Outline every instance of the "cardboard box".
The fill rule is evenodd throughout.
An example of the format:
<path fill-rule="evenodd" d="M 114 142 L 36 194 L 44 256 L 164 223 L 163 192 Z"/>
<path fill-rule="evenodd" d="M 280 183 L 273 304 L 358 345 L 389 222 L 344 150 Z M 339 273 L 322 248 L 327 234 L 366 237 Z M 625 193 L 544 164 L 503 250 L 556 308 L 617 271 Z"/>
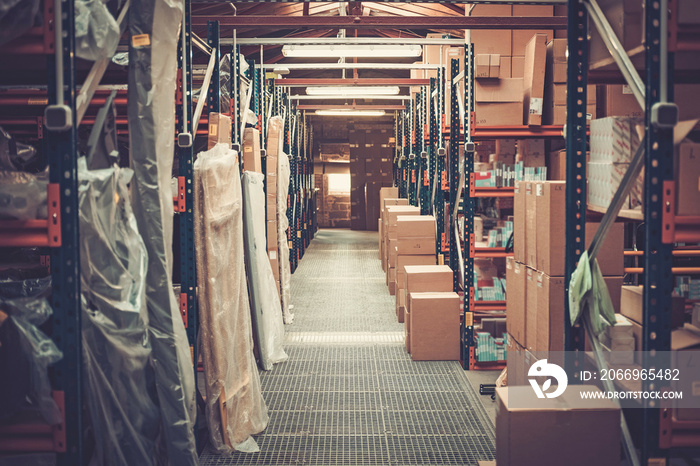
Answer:
<path fill-rule="evenodd" d="M 387 257 L 388 261 L 388 265 L 389 263 L 391 268 L 396 263 L 397 251 L 397 244 L 398 240 L 396 239 L 389 239 L 388 244 L 388 255 Z"/>
<path fill-rule="evenodd" d="M 521 30 L 512 30 L 512 56 L 524 56 L 526 45 L 535 34 L 542 34 L 546 36 L 546 42 L 548 42 L 555 36 L 552 30 Z M 549 17 L 553 16 L 553 7 L 550 5 L 513 5 L 513 16 L 526 17 Z"/>
<path fill-rule="evenodd" d="M 642 44 L 644 17 L 642 13 L 642 2 L 613 0 L 603 0 L 599 2 L 599 6 L 608 20 L 613 31 L 626 51 L 630 51 Z M 591 28 L 590 32 L 589 47 L 589 63 L 593 64 L 598 61 L 610 59 L 610 55 L 600 34 L 597 28 Z"/>
<path fill-rule="evenodd" d="M 524 88 L 524 117 L 523 122 L 527 125 L 541 125 L 544 102 L 544 82 L 546 55 L 546 48 L 547 36 L 544 34 L 534 34 L 525 47 L 525 65 L 523 86 Z"/>
<path fill-rule="evenodd" d="M 475 29 L 471 31 L 471 40 L 474 45 L 474 54 L 498 54 L 502 56 L 512 56 L 512 32 L 509 30 L 491 30 Z M 492 5 L 479 4 L 475 5 L 468 5 L 465 12 L 466 16 L 495 16 L 499 17 L 512 16 L 512 7 L 509 5 Z"/>
<path fill-rule="evenodd" d="M 401 278 L 399 278 L 400 273 L 397 273 L 396 303 L 396 312 L 397 318 L 399 323 L 405 323 L 405 294 L 403 289 L 398 288 L 398 284 L 401 283 Z"/>
<path fill-rule="evenodd" d="M 405 341 L 406 350 L 410 355 L 411 349 L 411 340 L 410 336 L 411 332 L 410 323 L 411 322 L 410 317 L 410 308 L 407 304 L 404 310 L 404 319 Z"/>
<path fill-rule="evenodd" d="M 536 273 L 537 285 L 537 330 L 536 332 L 537 340 L 534 346 L 534 351 L 564 351 L 565 294 L 565 281 L 564 277 L 551 277 L 542 272 Z"/>
<path fill-rule="evenodd" d="M 525 263 L 532 268 L 537 268 L 537 219 L 536 202 L 538 186 L 541 183 L 535 182 L 525 183 L 525 220 L 526 224 L 525 243 L 525 255 L 526 259 Z"/>
<path fill-rule="evenodd" d="M 691 351 L 697 354 L 700 349 L 700 335 L 687 329 L 678 329 L 671 332 L 671 350 L 675 353 L 672 355 L 673 367 L 678 369 L 681 376 L 680 382 L 673 386 L 673 390 L 679 390 L 683 392 L 683 401 L 681 406 L 700 406 L 700 373 L 696 357 L 690 357 L 686 354 L 679 354 Z M 688 407 L 680 408 L 678 402 L 676 402 L 676 408 L 673 413 L 678 420 L 700 420 L 700 408 L 692 408 Z"/>
<path fill-rule="evenodd" d="M 605 116 L 611 117 L 614 116 L 638 118 L 644 119 L 644 113 L 638 102 L 632 92 L 631 88 L 627 85 L 607 85 L 605 93 Z"/>
<path fill-rule="evenodd" d="M 408 292 L 445 292 L 453 290 L 453 271 L 449 266 L 443 265 L 404 265 L 404 281 L 402 288 Z"/>
<path fill-rule="evenodd" d="M 676 154 L 676 159 L 674 163 L 676 187 L 676 215 L 700 216 L 700 144 L 688 141 L 682 143 L 677 147 Z"/>
<path fill-rule="evenodd" d="M 525 56 L 512 56 L 511 59 L 511 78 L 524 78 L 525 60 Z"/>
<path fill-rule="evenodd" d="M 408 216 L 397 216 L 397 237 L 402 239 L 411 238 L 431 238 L 434 243 L 435 241 L 436 227 L 436 221 L 434 216 L 428 215 L 412 215 Z"/>
<path fill-rule="evenodd" d="M 512 58 L 508 57 L 500 56 L 500 68 L 498 77 L 503 79 L 504 78 L 510 78 L 516 76 L 512 76 Z M 518 76 L 521 77 L 523 76 Z"/>
<path fill-rule="evenodd" d="M 396 269 L 392 267 L 390 267 L 387 272 L 388 282 L 389 291 L 391 296 L 394 296 L 396 291 L 395 287 L 396 285 Z"/>
<path fill-rule="evenodd" d="M 521 342 L 527 350 L 534 351 L 537 345 L 538 312 L 537 308 L 538 304 L 537 295 L 537 272 L 530 267 L 526 267 L 525 271 L 526 279 L 525 300 L 526 298 L 525 332 L 524 342 Z"/>
<path fill-rule="evenodd" d="M 567 83 L 567 39 L 552 39 L 547 45 L 546 71 L 545 80 L 547 84 L 560 83 Z"/>
<path fill-rule="evenodd" d="M 243 164 L 244 170 L 262 173 L 261 153 L 260 144 L 260 135 L 258 130 L 253 128 L 245 128 L 242 147 L 243 153 Z"/>
<path fill-rule="evenodd" d="M 556 105 L 551 107 L 545 106 L 543 117 L 543 124 L 548 125 L 565 125 L 567 121 L 567 109 L 566 105 Z M 588 124 L 598 116 L 597 109 L 597 105 L 595 104 L 587 104 L 586 109 L 586 119 Z"/>
<path fill-rule="evenodd" d="M 620 411 L 613 401 L 602 399 L 583 399 L 582 392 L 601 392 L 596 386 L 569 384 L 564 393 L 555 399 L 539 399 L 531 386 L 503 387 L 496 388 L 497 403 L 496 416 L 496 462 L 498 466 L 562 465 L 571 466 L 618 466 L 620 462 Z"/>
<path fill-rule="evenodd" d="M 380 203 L 379 201 L 380 211 L 384 209 L 384 199 L 398 199 L 399 197 L 398 187 L 382 187 L 379 191 L 379 195 Z M 407 204 L 407 198 L 406 201 Z"/>
<path fill-rule="evenodd" d="M 441 56 L 441 45 L 424 45 L 423 48 L 423 64 L 440 64 Z M 441 33 L 428 33 L 425 38 L 439 39 L 449 37 L 449 35 Z"/>
<path fill-rule="evenodd" d="M 566 150 L 563 149 L 558 151 L 550 152 L 546 159 L 546 163 L 548 180 L 555 181 L 566 181 Z"/>
<path fill-rule="evenodd" d="M 515 182 L 514 195 L 514 256 L 515 260 L 521 263 L 526 263 L 526 221 L 525 198 L 526 186 L 530 182 L 521 182 Z"/>
<path fill-rule="evenodd" d="M 620 301 L 619 312 L 628 319 L 639 324 L 643 324 L 643 286 L 622 286 L 620 292 Z M 685 298 L 678 296 L 672 296 L 671 313 L 671 328 L 674 329 L 684 326 L 685 316 Z"/>
<path fill-rule="evenodd" d="M 423 238 L 414 237 L 406 238 L 399 238 L 396 244 L 397 250 L 397 254 L 404 255 L 436 255 L 436 242 L 433 234 L 433 237 Z"/>
<path fill-rule="evenodd" d="M 518 262 L 517 263 L 514 258 L 510 257 L 506 259 L 506 306 L 507 332 L 514 337 L 516 341 L 523 345 L 526 344 L 526 266 Z"/>
<path fill-rule="evenodd" d="M 229 116 L 219 113 L 213 112 L 209 114 L 208 129 L 208 149 L 212 148 L 217 144 L 221 143 L 226 144 L 231 148 L 231 119 Z"/>
<path fill-rule="evenodd" d="M 517 141 L 518 155 L 517 159 L 523 161 L 525 167 L 544 167 L 546 163 L 545 160 L 545 144 L 543 139 L 521 139 Z"/>
<path fill-rule="evenodd" d="M 511 78 L 509 79 L 487 80 L 477 80 L 475 83 L 475 108 L 476 124 L 486 126 L 509 125 L 522 125 L 523 93 L 523 78 Z"/>
<path fill-rule="evenodd" d="M 278 248 L 278 228 L 276 220 L 270 220 L 266 222 L 266 225 L 267 249 L 269 250 Z"/>
<path fill-rule="evenodd" d="M 447 292 L 431 293 L 411 292 L 409 296 L 410 308 L 411 355 L 413 360 L 458 360 L 460 356 L 460 334 L 459 325 L 460 318 L 459 314 L 460 298 L 455 292 Z"/>
<path fill-rule="evenodd" d="M 399 254 L 396 259 L 396 266 L 397 270 L 401 270 L 407 266 L 419 266 L 436 265 L 436 260 L 435 255 L 407 255 Z"/>
<path fill-rule="evenodd" d="M 480 54 L 475 56 L 475 78 L 499 78 L 500 76 L 501 56 L 498 54 Z"/>

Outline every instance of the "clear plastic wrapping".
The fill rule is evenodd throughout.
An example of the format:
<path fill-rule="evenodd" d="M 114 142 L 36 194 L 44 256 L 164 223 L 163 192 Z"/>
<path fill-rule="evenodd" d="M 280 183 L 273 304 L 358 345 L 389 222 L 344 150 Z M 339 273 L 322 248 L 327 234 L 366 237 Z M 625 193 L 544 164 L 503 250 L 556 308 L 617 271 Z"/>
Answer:
<path fill-rule="evenodd" d="M 0 171 L 0 217 L 10 217 L 21 220 L 47 219 L 47 191 L 48 181 L 45 173 L 37 175 L 16 171 Z"/>
<path fill-rule="evenodd" d="M 75 29 L 76 55 L 81 58 L 94 61 L 107 57 L 112 57 L 118 45 L 121 33 L 118 24 L 102 0 L 75 0 Z"/>
<path fill-rule="evenodd" d="M 62 416 L 52 397 L 52 391 L 47 371 L 48 367 L 62 358 L 62 354 L 54 341 L 38 328 L 47 321 L 52 314 L 52 310 L 46 297 L 50 293 L 51 280 L 34 281 L 28 286 L 7 282 L 0 283 L 0 311 L 8 315 L 11 323 L 4 323 L 1 328 L 3 337 L 11 335 L 15 338 L 23 354 L 13 356 L 24 361 L 17 366 L 22 372 L 27 370 L 30 381 L 28 399 L 21 400 L 25 403 L 15 408 L 37 407 L 46 422 L 52 425 L 59 424 L 62 420 Z M 12 377 L 19 385 L 21 374 L 3 374 L 3 377 Z M 2 358 L 6 363 L 11 361 Z M 15 328 L 5 327 L 9 325 Z"/>
<path fill-rule="evenodd" d="M 251 296 L 253 323 L 256 326 L 261 363 L 263 370 L 271 370 L 274 364 L 286 361 L 288 357 L 283 348 L 284 336 L 284 325 L 279 293 L 273 273 L 271 264 L 266 251 L 265 233 L 266 229 L 265 208 L 265 194 L 263 190 L 263 174 L 246 170 L 242 177 L 244 205 L 245 240 L 248 266 L 249 288 Z"/>
<path fill-rule="evenodd" d="M 231 110 L 230 95 L 230 73 L 231 67 L 230 58 L 231 54 L 225 53 L 220 61 L 219 68 L 220 90 L 220 113 L 230 114 Z"/>
<path fill-rule="evenodd" d="M 136 220 L 148 253 L 148 270 L 146 276 L 146 301 L 148 312 L 148 325 L 159 405 L 164 433 L 164 445 L 167 450 L 167 458 L 171 466 L 190 466 L 199 464 L 193 427 L 196 415 L 195 383 L 192 357 L 180 311 L 172 291 L 173 242 L 173 203 L 170 182 L 173 168 L 175 113 L 175 100 L 179 30 L 183 15 L 183 0 L 154 0 L 147 2 L 133 2 L 129 10 L 129 32 L 131 37 L 140 36 L 143 40 L 130 42 L 129 55 L 128 106 L 130 153 L 134 174 L 131 191 Z"/>
<path fill-rule="evenodd" d="M 24 33 L 34 25 L 41 3 L 39 0 L 2 0 L 0 3 L 0 45 L 22 35 Z"/>
<path fill-rule="evenodd" d="M 280 253 L 280 271 L 281 297 L 284 321 L 287 325 L 293 322 L 294 316 L 291 312 L 291 270 L 289 258 L 290 253 L 287 238 L 287 230 L 289 227 L 289 223 L 287 215 L 287 198 L 289 187 L 291 171 L 289 160 L 286 154 L 280 151 L 280 155 L 278 158 L 278 175 L 277 179 L 278 185 L 277 191 L 278 245 Z"/>
<path fill-rule="evenodd" d="M 30 167 L 37 164 L 37 150 L 32 146 L 18 142 L 7 132 L 0 126 L 0 170 L 19 171 L 25 171 Z"/>
<path fill-rule="evenodd" d="M 224 144 L 218 144 L 210 150 L 199 154 L 194 166 L 195 176 L 195 243 L 196 247 L 200 336 L 199 341 L 204 368 L 206 399 L 206 416 L 212 446 L 222 453 L 230 453 L 234 449 L 251 452 L 259 450 L 251 435 L 261 432 L 268 423 L 267 407 L 262 397 L 259 375 L 253 352 L 252 327 L 244 260 L 243 217 L 242 193 L 237 153 Z"/>
<path fill-rule="evenodd" d="M 95 451 L 91 464 L 130 465 L 156 465 L 157 441 L 161 431 L 161 417 L 157 403 L 153 369 L 150 364 L 151 350 L 147 325 L 148 317 L 145 302 L 145 280 L 148 264 L 148 257 L 132 211 L 127 185 L 133 174 L 132 170 L 115 168 L 87 171 L 85 159 L 79 159 L 79 204 L 80 232 L 82 335 L 87 400 L 95 438 Z"/>

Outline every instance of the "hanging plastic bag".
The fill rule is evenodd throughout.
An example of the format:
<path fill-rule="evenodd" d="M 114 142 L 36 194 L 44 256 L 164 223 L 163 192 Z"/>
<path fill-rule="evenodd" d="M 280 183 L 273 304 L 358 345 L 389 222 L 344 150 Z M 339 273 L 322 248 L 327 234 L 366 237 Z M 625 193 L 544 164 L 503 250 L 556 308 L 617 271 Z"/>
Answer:
<path fill-rule="evenodd" d="M 147 325 L 148 317 L 145 302 L 145 279 L 148 263 L 146 248 L 138 231 L 132 210 L 127 185 L 134 173 L 129 169 L 112 168 L 88 171 L 85 158 L 79 160 L 79 198 L 83 361 L 86 378 L 86 392 L 95 440 L 94 463 L 116 465 L 155 465 L 157 440 L 161 432 L 161 418 L 157 403 L 153 369 L 150 364 L 151 350 Z"/>
<path fill-rule="evenodd" d="M 36 167 L 38 163 L 37 150 L 33 147 L 16 141 L 10 134 L 0 127 L 0 169 L 12 171 L 29 171 Z"/>
<path fill-rule="evenodd" d="M 38 175 L 15 171 L 0 171 L 0 217 L 9 217 L 21 220 L 26 220 L 43 219 L 47 218 L 47 193 L 48 181 L 45 173 Z"/>
<path fill-rule="evenodd" d="M 75 0 L 75 31 L 76 55 L 84 59 L 94 61 L 113 56 L 119 43 L 120 31 L 118 24 L 102 0 Z"/>

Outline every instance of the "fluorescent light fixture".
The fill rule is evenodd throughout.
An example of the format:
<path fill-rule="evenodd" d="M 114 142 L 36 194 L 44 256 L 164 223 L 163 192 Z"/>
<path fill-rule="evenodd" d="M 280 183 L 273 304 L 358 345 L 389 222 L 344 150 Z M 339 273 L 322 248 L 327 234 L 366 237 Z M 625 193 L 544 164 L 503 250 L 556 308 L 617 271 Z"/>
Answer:
<path fill-rule="evenodd" d="M 376 116 L 383 116 L 386 112 L 383 110 L 368 110 L 336 109 L 331 110 L 316 110 L 314 114 L 321 116 Z"/>
<path fill-rule="evenodd" d="M 379 45 L 369 44 L 365 45 L 355 44 L 318 44 L 316 45 L 284 45 L 282 49 L 282 54 L 286 57 L 362 57 L 417 57 L 422 55 L 422 47 L 419 45 Z"/>
<path fill-rule="evenodd" d="M 306 94 L 309 95 L 356 96 L 379 95 L 398 95 L 400 90 L 398 86 L 317 86 L 315 87 L 306 87 Z"/>

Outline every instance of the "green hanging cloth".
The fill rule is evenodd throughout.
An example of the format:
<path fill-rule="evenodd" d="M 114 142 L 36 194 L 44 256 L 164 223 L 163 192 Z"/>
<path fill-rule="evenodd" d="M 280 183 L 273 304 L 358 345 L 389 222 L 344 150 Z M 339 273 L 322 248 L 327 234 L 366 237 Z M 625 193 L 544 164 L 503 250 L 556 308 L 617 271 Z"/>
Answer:
<path fill-rule="evenodd" d="M 585 309 L 588 308 L 591 325 L 596 337 L 605 331 L 606 326 L 614 326 L 616 321 L 614 307 L 602 274 L 596 259 L 591 267 L 587 251 L 584 251 L 580 258 L 577 268 L 572 275 L 569 290 L 569 315 L 572 326 L 577 324 Z"/>

